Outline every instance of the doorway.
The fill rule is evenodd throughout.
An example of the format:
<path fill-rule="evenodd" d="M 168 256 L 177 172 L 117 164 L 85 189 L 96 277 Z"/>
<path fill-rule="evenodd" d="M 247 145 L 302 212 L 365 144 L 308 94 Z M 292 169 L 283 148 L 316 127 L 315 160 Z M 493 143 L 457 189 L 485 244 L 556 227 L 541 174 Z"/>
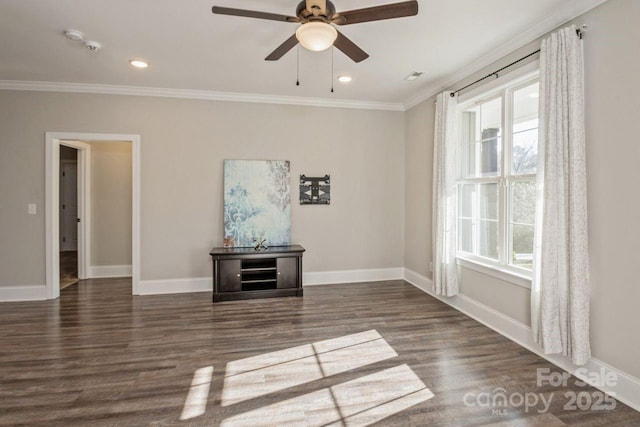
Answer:
<path fill-rule="evenodd" d="M 78 149 L 62 144 L 60 148 L 59 205 L 59 217 L 60 281 L 60 290 L 77 283 L 79 279 L 78 256 L 78 224 L 81 220 L 78 214 Z"/>
<path fill-rule="evenodd" d="M 138 294 L 139 282 L 140 246 L 140 135 L 103 134 L 47 132 L 46 137 L 46 277 L 47 300 L 60 297 L 61 250 L 68 247 L 62 241 L 61 233 L 64 233 L 61 214 L 61 182 L 63 165 L 60 160 L 62 147 L 69 147 L 77 151 L 77 211 L 76 218 L 78 279 L 90 278 L 91 226 L 91 191 L 90 187 L 91 165 L 91 145 L 80 141 L 105 142 L 117 141 L 131 144 L 131 268 L 132 294 Z"/>

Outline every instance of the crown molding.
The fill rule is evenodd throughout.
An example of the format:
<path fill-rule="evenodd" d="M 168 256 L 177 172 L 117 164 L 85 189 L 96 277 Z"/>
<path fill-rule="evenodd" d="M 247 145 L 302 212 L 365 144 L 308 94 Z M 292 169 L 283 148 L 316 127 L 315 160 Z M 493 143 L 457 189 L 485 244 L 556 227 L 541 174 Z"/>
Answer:
<path fill-rule="evenodd" d="M 424 87 L 404 103 L 405 111 L 441 92 L 488 66 L 541 37 L 560 26 L 578 17 L 608 0 L 576 0 L 566 3 L 543 21 L 539 22 L 490 52 L 479 57 L 463 67 L 457 72 Z"/>
<path fill-rule="evenodd" d="M 311 98 L 227 92 L 198 90 L 160 88 L 150 87 L 129 86 L 96 84 L 31 81 L 0 80 L 0 90 L 36 91 L 49 92 L 78 93 L 138 96 L 222 101 L 290 105 L 337 108 L 395 111 L 404 111 L 403 103 L 392 103 L 338 99 Z"/>

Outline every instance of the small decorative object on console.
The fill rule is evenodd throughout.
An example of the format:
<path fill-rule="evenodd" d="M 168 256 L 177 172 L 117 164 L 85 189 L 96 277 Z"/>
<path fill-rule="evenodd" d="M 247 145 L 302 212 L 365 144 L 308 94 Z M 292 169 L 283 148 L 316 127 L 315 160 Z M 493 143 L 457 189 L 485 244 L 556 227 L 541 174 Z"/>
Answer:
<path fill-rule="evenodd" d="M 257 243 L 256 244 L 253 249 L 257 251 L 261 250 L 265 250 L 269 247 L 265 244 L 266 240 L 265 238 L 254 238 L 253 241 Z"/>

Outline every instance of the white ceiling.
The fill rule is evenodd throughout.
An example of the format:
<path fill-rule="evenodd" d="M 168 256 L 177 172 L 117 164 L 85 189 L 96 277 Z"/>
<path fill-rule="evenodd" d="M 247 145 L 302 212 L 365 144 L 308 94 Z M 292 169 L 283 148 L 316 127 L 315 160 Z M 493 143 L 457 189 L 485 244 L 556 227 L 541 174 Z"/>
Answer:
<path fill-rule="evenodd" d="M 403 108 L 425 98 L 457 78 L 463 77 L 605 0 L 419 0 L 418 16 L 338 27 L 342 32 L 371 56 L 357 65 L 336 49 L 334 56 L 334 76 L 345 74 L 353 76 L 353 82 L 345 84 L 334 81 L 335 93 L 331 93 L 331 49 L 323 52 L 311 52 L 299 48 L 300 86 L 296 86 L 296 48 L 277 61 L 269 62 L 263 59 L 296 30 L 298 24 L 211 14 L 211 6 L 215 5 L 293 15 L 299 0 L 38 0 L 0 0 L 0 80 L 5 81 L 77 83 L 249 94 L 270 97 L 297 97 L 329 100 L 335 103 L 348 100 Z M 63 32 L 68 27 L 82 31 L 86 38 L 100 42 L 104 48 L 95 53 L 64 37 Z M 341 11 L 392 3 L 399 0 L 333 0 L 337 10 Z M 134 70 L 127 62 L 132 58 L 143 58 L 151 64 L 147 70 Z M 425 72 L 417 81 L 409 82 L 403 78 L 415 70 Z"/>

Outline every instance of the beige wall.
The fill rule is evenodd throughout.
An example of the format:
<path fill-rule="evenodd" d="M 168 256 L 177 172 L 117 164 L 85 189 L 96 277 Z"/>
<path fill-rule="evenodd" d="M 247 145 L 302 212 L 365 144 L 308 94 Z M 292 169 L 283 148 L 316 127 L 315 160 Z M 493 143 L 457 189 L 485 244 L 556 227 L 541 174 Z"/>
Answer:
<path fill-rule="evenodd" d="M 404 240 L 404 113 L 398 112 L 122 96 L 0 91 L 0 193 L 2 200 L 0 207 L 0 286 L 41 285 L 45 283 L 44 215 L 45 181 L 45 131 L 137 134 L 141 136 L 141 280 L 206 277 L 211 276 L 210 248 L 222 244 L 222 159 L 283 159 L 292 161 L 292 239 L 306 248 L 304 267 L 306 272 L 338 270 L 403 267 Z M 302 206 L 298 205 L 297 180 L 299 174 L 315 175 L 328 173 L 332 179 L 332 198 L 330 206 Z M 38 203 L 38 215 L 27 215 L 27 203 Z"/>
<path fill-rule="evenodd" d="M 424 276 L 431 278 L 429 262 L 432 256 L 432 231 L 431 227 L 432 205 L 432 177 L 433 143 L 435 110 L 434 97 L 420 104 L 406 112 L 405 120 L 406 136 L 405 161 L 406 202 L 405 217 L 405 267 Z"/>
<path fill-rule="evenodd" d="M 638 135 L 638 121 L 640 117 L 640 87 L 637 80 L 640 75 L 640 56 L 637 51 L 640 44 L 640 28 L 637 23 L 640 12 L 640 3 L 636 0 L 616 0 L 607 2 L 584 18 L 590 27 L 585 39 L 586 81 L 586 122 L 589 199 L 589 228 L 592 293 L 592 343 L 595 356 L 640 378 L 640 339 L 637 339 L 640 322 L 640 282 L 636 268 L 640 255 L 640 200 L 638 196 L 640 185 L 640 145 Z"/>
<path fill-rule="evenodd" d="M 640 41 L 640 28 L 635 21 L 640 14 L 640 3 L 636 0 L 617 0 L 607 2 L 575 20 L 576 24 L 586 23 L 589 27 L 585 36 L 586 130 L 587 143 L 590 257 L 591 261 L 591 331 L 593 356 L 640 379 L 640 342 L 637 338 L 637 327 L 640 323 L 640 287 L 633 263 L 640 259 L 640 222 L 638 218 L 640 200 L 637 196 L 640 183 L 640 145 L 638 141 L 637 122 L 640 115 L 640 87 L 637 81 L 640 69 L 640 57 L 636 51 Z M 433 114 L 433 98 L 407 111 L 407 190 L 405 266 L 423 275 L 427 269 L 430 255 L 423 242 L 410 236 L 425 231 L 424 218 L 430 217 L 431 204 L 415 203 L 415 199 L 422 200 L 431 185 L 433 138 L 433 118 L 420 116 Z M 460 269 L 461 293 L 524 323 L 530 324 L 529 295 L 528 290 L 467 269 Z M 537 41 L 459 83 L 459 87 L 540 47 Z M 410 188 L 412 177 L 427 179 L 421 188 Z M 421 254 L 416 260 L 410 257 L 411 253 Z M 422 156 L 420 161 L 412 156 Z"/>
<path fill-rule="evenodd" d="M 128 142 L 90 142 L 91 149 L 91 258 L 89 262 L 90 266 L 104 266 L 131 265 L 132 251 L 132 144 Z"/>

